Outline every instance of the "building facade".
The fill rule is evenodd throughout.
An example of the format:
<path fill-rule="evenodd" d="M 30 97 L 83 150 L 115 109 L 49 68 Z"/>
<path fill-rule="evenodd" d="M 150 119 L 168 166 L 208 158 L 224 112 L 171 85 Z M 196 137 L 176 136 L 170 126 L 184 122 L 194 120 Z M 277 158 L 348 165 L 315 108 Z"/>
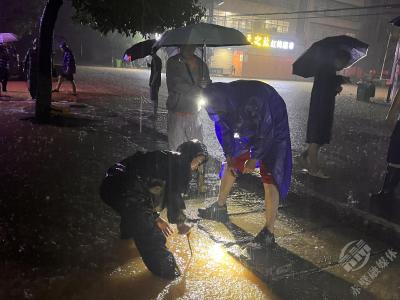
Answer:
<path fill-rule="evenodd" d="M 203 4 L 207 9 L 208 22 L 238 29 L 247 36 L 252 45 L 250 46 L 211 49 L 209 62 L 211 71 L 217 74 L 232 75 L 243 77 L 256 78 L 295 79 L 292 72 L 292 63 L 314 42 L 328 36 L 344 34 L 362 39 L 365 35 L 365 23 L 371 23 L 371 19 L 359 15 L 366 11 L 361 9 L 366 5 L 377 5 L 384 1 L 376 0 L 373 4 L 368 0 L 230 0 L 220 1 L 204 0 Z M 373 17 L 374 23 L 379 17 Z"/>

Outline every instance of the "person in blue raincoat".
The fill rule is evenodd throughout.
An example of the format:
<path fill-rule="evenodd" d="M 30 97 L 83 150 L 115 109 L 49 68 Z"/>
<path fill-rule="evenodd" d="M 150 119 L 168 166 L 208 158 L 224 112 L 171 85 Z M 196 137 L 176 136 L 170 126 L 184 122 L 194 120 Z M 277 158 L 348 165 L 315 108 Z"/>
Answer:
<path fill-rule="evenodd" d="M 275 244 L 274 231 L 274 226 L 278 208 L 279 199 L 287 196 L 291 180 L 292 164 L 292 158 L 291 145 L 286 104 L 279 94 L 270 85 L 257 81 L 249 81 L 239 80 L 228 83 L 214 83 L 209 85 L 204 89 L 203 94 L 207 100 L 206 109 L 210 118 L 214 121 L 216 134 L 224 152 L 226 159 L 222 173 L 221 184 L 217 202 L 204 209 L 199 209 L 199 215 L 204 218 L 217 220 L 224 222 L 228 221 L 226 201 L 238 173 L 251 173 L 259 165 L 265 193 L 266 222 L 264 227 L 257 235 L 253 241 L 262 248 L 268 248 Z"/>

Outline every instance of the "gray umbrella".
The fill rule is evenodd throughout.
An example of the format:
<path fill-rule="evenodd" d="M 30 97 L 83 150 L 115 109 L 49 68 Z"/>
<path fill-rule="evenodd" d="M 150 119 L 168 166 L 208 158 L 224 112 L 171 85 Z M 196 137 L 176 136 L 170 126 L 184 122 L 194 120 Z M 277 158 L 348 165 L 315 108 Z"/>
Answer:
<path fill-rule="evenodd" d="M 199 23 L 166 31 L 158 41 L 152 46 L 157 48 L 171 46 L 178 46 L 188 44 L 211 47 L 230 46 L 250 45 L 245 36 L 239 31 L 235 29 L 213 24 L 203 23 Z"/>
<path fill-rule="evenodd" d="M 246 37 L 239 31 L 235 29 L 218 25 L 205 23 L 200 23 L 165 31 L 161 37 L 153 46 L 155 48 L 168 47 L 186 45 L 194 45 L 203 47 L 203 62 L 205 59 L 205 51 L 206 47 L 240 46 L 245 45 L 250 45 Z"/>

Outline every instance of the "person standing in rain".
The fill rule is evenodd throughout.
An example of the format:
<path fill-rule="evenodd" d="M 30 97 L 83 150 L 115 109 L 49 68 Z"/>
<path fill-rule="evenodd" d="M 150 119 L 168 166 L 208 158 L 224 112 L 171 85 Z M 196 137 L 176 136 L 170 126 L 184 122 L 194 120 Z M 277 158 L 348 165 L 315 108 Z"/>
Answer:
<path fill-rule="evenodd" d="M 37 39 L 35 38 L 32 43 L 32 47 L 29 48 L 26 54 L 24 61 L 24 73 L 25 71 L 27 77 L 28 89 L 30 93 L 32 99 L 36 99 L 37 95 L 37 89 L 38 73 L 37 75 L 38 69 L 38 59 L 37 54 L 38 56 L 37 47 Z"/>
<path fill-rule="evenodd" d="M 386 119 L 389 125 L 393 130 L 390 140 L 389 148 L 387 155 L 387 170 L 385 176 L 384 182 L 382 188 L 380 192 L 371 196 L 371 201 L 383 201 L 394 200 L 394 193 L 396 188 L 399 183 L 400 179 L 400 91 L 398 91 L 396 95 L 389 111 Z"/>
<path fill-rule="evenodd" d="M 154 121 L 156 118 L 158 106 L 158 97 L 159 89 L 161 85 L 161 79 L 162 63 L 161 58 L 157 55 L 155 50 L 154 49 L 151 55 L 152 57 L 150 68 L 151 68 L 151 73 L 149 82 L 150 90 L 150 94 L 151 102 L 152 100 L 154 106 L 153 113 Z"/>
<path fill-rule="evenodd" d="M 241 80 L 228 83 L 213 83 L 205 88 L 204 95 L 207 100 L 206 109 L 210 118 L 215 124 L 215 129 L 218 140 L 222 147 L 226 160 L 223 165 L 221 183 L 217 202 L 204 209 L 199 209 L 200 217 L 224 222 L 228 221 L 226 201 L 235 181 L 236 177 L 239 173 L 252 173 L 258 164 L 260 168 L 261 178 L 264 187 L 265 215 L 266 221 L 263 228 L 254 239 L 255 247 L 265 249 L 272 247 L 275 243 L 274 226 L 278 209 L 279 199 L 287 196 L 291 180 L 292 164 L 291 144 L 286 105 L 284 101 L 276 91 L 270 85 L 257 81 L 248 81 Z"/>
<path fill-rule="evenodd" d="M 306 142 L 308 145 L 307 149 L 301 154 L 300 158 L 304 167 L 306 167 L 308 174 L 312 176 L 325 179 L 330 178 L 321 170 L 318 158 L 318 154 L 321 147 L 325 144 L 330 144 L 334 117 L 335 99 L 336 95 L 342 91 L 342 84 L 349 81 L 347 78 L 336 74 L 336 71 L 343 69 L 347 64 L 351 58 L 349 53 L 345 51 L 339 51 L 332 64 L 327 63 L 321 66 L 314 78 L 314 82 L 311 94 L 310 106 L 307 127 Z"/>
<path fill-rule="evenodd" d="M 190 226 L 185 223 L 186 218 L 183 212 L 185 205 L 181 195 L 188 187 L 191 176 L 191 172 L 196 170 L 201 165 L 206 162 L 208 155 L 206 147 L 197 140 L 182 143 L 178 148 L 178 152 L 166 151 L 138 152 L 109 168 L 100 188 L 101 198 L 119 214 L 121 218 L 120 229 L 121 239 L 133 239 L 146 266 L 154 274 L 167 279 L 174 279 L 180 275 L 174 256 L 166 247 L 166 238 L 174 232 L 169 223 L 160 217 L 158 212 L 166 207 L 168 222 L 177 224 L 178 234 L 189 234 Z"/>
<path fill-rule="evenodd" d="M 55 92 L 59 92 L 59 90 L 64 79 L 71 82 L 73 91 L 73 95 L 77 95 L 76 89 L 76 85 L 74 79 L 74 75 L 76 72 L 76 68 L 75 59 L 73 54 L 71 50 L 66 43 L 67 42 L 63 42 L 60 44 L 60 48 L 63 53 L 63 62 L 62 71 L 60 75 L 58 77 L 58 82 L 57 87 L 52 91 Z"/>
<path fill-rule="evenodd" d="M 195 45 L 183 45 L 180 49 L 180 53 L 168 59 L 166 70 L 166 77 L 168 92 L 167 106 L 168 112 L 168 140 L 170 150 L 176 150 L 179 145 L 184 142 L 193 139 L 197 139 L 203 142 L 202 126 L 199 117 L 199 102 L 202 88 L 211 82 L 208 68 L 205 62 L 194 54 L 195 49 Z M 204 175 L 203 165 L 199 170 L 198 187 L 198 192 L 205 192 Z"/>
<path fill-rule="evenodd" d="M 9 73 L 8 68 L 9 70 L 9 56 L 6 48 L 4 44 L 0 44 L 0 81 L 2 88 L 0 89 L 4 92 L 7 92 L 7 85 Z M 1 92 L 0 90 L 0 94 L 1 96 Z"/>
<path fill-rule="evenodd" d="M 203 141 L 202 126 L 199 120 L 198 111 L 198 101 L 201 95 L 201 88 L 210 82 L 209 71 L 207 65 L 198 57 L 194 53 L 196 47 L 193 45 L 182 45 L 180 53 L 168 59 L 167 63 L 166 76 L 168 92 L 167 106 L 168 112 L 168 140 L 170 149 L 175 150 L 183 142 L 194 138 Z"/>

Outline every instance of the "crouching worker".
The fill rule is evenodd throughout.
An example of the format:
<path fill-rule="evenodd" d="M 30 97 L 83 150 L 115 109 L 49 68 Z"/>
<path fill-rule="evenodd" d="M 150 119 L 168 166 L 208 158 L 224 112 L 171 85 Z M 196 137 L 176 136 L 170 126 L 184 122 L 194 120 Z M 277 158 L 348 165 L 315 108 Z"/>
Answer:
<path fill-rule="evenodd" d="M 208 156 L 206 147 L 196 139 L 182 144 L 178 147 L 178 152 L 166 151 L 138 152 L 109 168 L 100 188 L 101 198 L 121 216 L 120 231 L 121 239 L 133 239 L 140 254 L 147 268 L 154 274 L 167 279 L 174 279 L 180 275 L 174 256 L 166 247 L 166 238 L 174 232 L 168 222 L 176 224 L 179 234 L 187 234 L 191 227 L 184 223 L 186 218 L 183 212 L 185 205 L 181 195 L 188 187 L 192 171 L 194 171 L 207 160 Z M 159 211 L 165 208 L 167 209 L 168 223 L 159 216 Z"/>
<path fill-rule="evenodd" d="M 258 81 L 246 81 L 240 80 L 229 83 L 213 83 L 206 87 L 203 93 L 208 102 L 206 109 L 210 118 L 214 121 L 216 134 L 226 157 L 226 162 L 223 169 L 221 183 L 217 202 L 204 209 L 199 209 L 199 215 L 204 218 L 225 222 L 228 221 L 226 201 L 235 181 L 236 176 L 240 173 L 252 173 L 258 164 L 260 168 L 261 178 L 264 187 L 265 197 L 266 221 L 263 228 L 254 239 L 253 245 L 257 248 L 267 249 L 275 244 L 274 231 L 274 225 L 278 209 L 279 199 L 287 196 L 291 179 L 292 165 L 291 145 L 287 112 L 285 103 L 278 93 L 270 86 Z"/>

